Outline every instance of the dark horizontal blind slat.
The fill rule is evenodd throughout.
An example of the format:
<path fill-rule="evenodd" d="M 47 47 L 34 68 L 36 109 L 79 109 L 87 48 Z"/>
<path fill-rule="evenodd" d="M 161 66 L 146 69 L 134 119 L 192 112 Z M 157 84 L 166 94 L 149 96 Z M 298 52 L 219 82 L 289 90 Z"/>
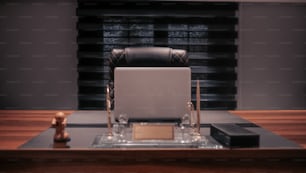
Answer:
<path fill-rule="evenodd" d="M 164 17 L 159 17 L 153 16 L 155 17 L 141 17 L 140 16 L 141 20 L 136 20 L 134 19 L 139 17 L 108 17 L 108 19 L 105 19 L 105 17 L 101 17 L 91 21 L 87 21 L 89 20 L 87 19 L 91 17 L 82 18 L 78 21 L 77 26 L 77 28 L 82 29 L 87 29 L 85 28 L 92 29 L 97 29 L 101 30 L 103 29 L 99 23 L 103 23 L 107 27 L 104 29 L 108 29 L 107 26 L 111 24 L 119 26 L 119 23 L 123 28 L 124 30 L 124 26 L 128 26 L 129 23 L 132 22 L 135 24 L 150 24 L 154 22 L 156 22 L 157 26 L 157 28 L 165 29 L 166 25 L 170 23 L 174 25 L 174 24 L 178 24 L 201 25 L 205 25 L 207 29 L 208 28 L 217 30 L 218 29 L 228 29 L 232 29 L 233 26 L 229 26 L 229 24 L 237 24 L 238 20 L 236 17 L 226 17 L 228 16 L 220 17 L 186 17 L 186 19 L 181 17 L 174 18 Z M 176 30 L 178 29 L 174 28 L 172 29 Z M 186 22 L 181 22 L 184 21 Z"/>
<path fill-rule="evenodd" d="M 105 109 L 105 88 L 109 78 L 107 58 L 113 48 L 123 48 L 131 46 L 163 46 L 187 50 L 189 57 L 189 61 L 192 71 L 192 101 L 195 101 L 195 86 L 196 80 L 200 80 L 201 86 L 201 109 L 235 109 L 236 105 L 235 95 L 237 91 L 235 83 L 237 76 L 235 70 L 237 63 L 235 55 L 237 50 L 236 39 L 238 35 L 236 29 L 236 25 L 238 21 L 236 14 L 238 7 L 237 3 L 220 3 L 210 2 L 180 1 L 164 2 L 166 1 L 149 1 L 145 3 L 138 1 L 111 1 L 79 0 L 78 5 L 77 14 L 79 18 L 77 24 L 78 34 L 77 41 L 78 45 L 79 99 L 79 109 Z"/>
<path fill-rule="evenodd" d="M 235 11 L 239 6 L 235 3 L 205 3 L 187 2 L 189 1 L 183 2 L 178 1 L 169 3 L 170 2 L 156 2 L 152 1 L 142 2 L 133 1 L 135 2 L 123 1 L 115 3 L 114 1 L 106 3 L 102 1 L 79 1 L 79 6 L 77 12 L 78 15 L 81 16 L 85 14 L 89 14 L 94 16 L 98 16 L 102 14 L 106 14 L 110 13 L 113 17 L 113 15 L 123 14 L 118 12 L 122 11 L 124 15 L 125 14 L 131 15 L 132 13 L 147 14 L 160 15 L 159 11 L 164 11 L 166 15 L 177 12 L 173 14 L 183 14 L 181 15 L 187 14 L 191 12 L 202 14 L 206 14 L 213 15 L 219 14 L 228 15 L 228 13 L 234 15 Z M 192 10 L 184 10 L 186 9 L 194 9 Z"/>
<path fill-rule="evenodd" d="M 130 9 L 149 8 L 156 8 L 161 7 L 167 9 L 171 8 L 174 9 L 186 8 L 186 6 L 191 7 L 195 10 L 209 10 L 213 9 L 226 10 L 234 10 L 238 8 L 238 4 L 236 3 L 225 3 L 227 2 L 219 3 L 217 2 L 205 3 L 205 1 L 201 2 L 196 2 L 191 0 L 187 1 L 178 0 L 170 2 L 169 0 L 163 0 L 165 1 L 159 0 L 149 0 L 145 2 L 144 1 L 136 0 L 130 1 L 132 0 L 107 0 L 102 1 L 100 0 L 78 0 L 79 4 L 79 7 L 84 8 L 93 8 L 104 9 L 108 9 L 112 7 L 116 7 L 118 9 L 124 9 L 128 8 Z"/>
<path fill-rule="evenodd" d="M 151 30 L 149 31 L 141 30 L 141 33 L 140 33 L 130 36 L 132 34 L 128 32 L 124 32 L 120 31 L 122 35 L 117 34 L 113 34 L 117 32 L 115 31 L 111 31 L 106 35 L 100 32 L 80 32 L 78 36 L 78 42 L 83 43 L 81 42 L 86 43 L 86 41 L 96 42 L 100 42 L 103 41 L 102 37 L 103 35 L 105 39 L 109 38 L 111 39 L 120 38 L 124 39 L 129 38 L 135 38 L 133 39 L 141 38 L 145 38 L 164 39 L 168 39 L 161 37 L 159 38 L 158 35 L 155 37 L 148 35 L 153 32 L 161 32 L 168 33 L 168 31 L 161 31 Z M 233 44 L 235 43 L 235 38 L 237 37 L 236 32 L 197 32 L 183 31 L 179 31 L 181 32 L 176 32 L 181 34 L 176 37 L 177 38 L 185 38 L 184 35 L 189 35 L 189 38 L 193 39 L 196 41 L 207 41 L 203 39 L 211 39 L 208 41 L 218 43 L 218 42 L 222 43 L 223 42 Z M 171 32 L 175 33 L 174 31 Z M 157 33 L 154 35 L 159 34 Z"/>
<path fill-rule="evenodd" d="M 179 10 L 173 9 L 173 11 L 168 11 L 172 9 L 165 10 L 157 9 L 150 9 L 130 10 L 119 10 L 113 9 L 115 10 L 110 9 L 104 10 L 103 11 L 95 9 L 87 9 L 85 10 L 78 10 L 77 13 L 80 16 L 98 16 L 102 17 L 115 16 L 131 16 L 135 17 L 142 16 L 150 17 L 161 16 L 167 16 L 171 15 L 175 17 L 187 18 L 186 15 L 193 17 L 199 17 L 214 18 L 223 15 L 233 16 L 234 14 L 230 12 L 222 12 L 222 14 L 217 14 L 217 13 L 212 15 L 206 14 L 202 12 L 196 11 L 183 10 Z"/>
<path fill-rule="evenodd" d="M 199 38 L 190 37 L 188 38 L 180 36 L 181 37 L 172 37 L 168 38 L 156 37 L 144 37 L 138 36 L 140 37 L 104 37 L 104 39 L 91 38 L 79 39 L 78 40 L 78 44 L 89 44 L 108 45 L 115 44 L 118 42 L 125 42 L 123 43 L 128 44 L 132 41 L 133 42 L 138 42 L 145 41 L 149 42 L 149 41 L 157 43 L 164 44 L 170 43 L 174 44 L 175 41 L 180 41 L 180 43 L 176 43 L 176 44 L 183 45 L 235 45 L 235 40 L 227 39 L 222 40 L 220 39 L 215 39 Z"/>

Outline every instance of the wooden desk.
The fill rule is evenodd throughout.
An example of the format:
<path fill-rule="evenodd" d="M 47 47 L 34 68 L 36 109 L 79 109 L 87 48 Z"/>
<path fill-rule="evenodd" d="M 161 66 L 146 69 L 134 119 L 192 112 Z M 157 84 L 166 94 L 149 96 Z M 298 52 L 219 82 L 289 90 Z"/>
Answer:
<path fill-rule="evenodd" d="M 33 110 L 0 110 L 0 138 L 1 140 L 0 145 L 0 149 L 17 149 L 21 145 L 27 141 L 50 127 L 52 118 L 53 118 L 56 112 L 61 111 L 49 110 L 41 110 L 37 111 Z M 73 111 L 62 111 L 70 115 Z"/>
<path fill-rule="evenodd" d="M 65 149 L 17 149 L 17 147 L 43 130 L 47 129 L 50 125 L 50 121 L 56 111 L 0 111 L 0 135 L 1 139 L 0 146 L 0 172 L 87 172 L 147 172 L 189 172 L 275 172 L 306 172 L 306 149 L 284 149 L 280 148 L 270 149 L 221 149 L 216 150 L 206 149 L 105 149 L 96 149 L 94 150 L 81 148 Z M 234 113 L 254 122 L 263 127 L 271 130 L 276 129 L 279 134 L 283 132 L 285 137 L 288 136 L 294 137 L 295 141 L 305 147 L 305 141 L 306 137 L 304 134 L 306 126 L 305 122 L 306 118 L 306 111 L 267 111 L 263 112 L 249 111 L 234 111 Z M 290 133 L 285 130 L 289 125 L 294 126 L 295 122 L 299 131 L 295 131 L 292 127 Z M 276 117 L 282 117 L 281 121 Z M 274 121 L 270 119 L 275 119 L 280 121 Z"/>
<path fill-rule="evenodd" d="M 274 133 L 284 137 L 290 140 L 294 141 L 299 144 L 304 148 L 306 149 L 306 110 L 260 110 L 252 111 L 248 110 L 240 111 L 242 110 L 238 111 L 229 111 L 232 113 L 243 118 L 260 126 Z"/>

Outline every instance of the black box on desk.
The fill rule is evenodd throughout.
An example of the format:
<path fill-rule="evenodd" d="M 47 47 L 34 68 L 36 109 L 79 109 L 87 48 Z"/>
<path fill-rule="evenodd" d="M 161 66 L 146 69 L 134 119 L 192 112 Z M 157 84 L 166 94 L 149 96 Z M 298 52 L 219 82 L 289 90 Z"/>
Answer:
<path fill-rule="evenodd" d="M 241 127 L 235 124 L 212 124 L 210 130 L 210 135 L 219 142 L 224 145 L 228 147 L 258 147 L 259 145 L 259 135 L 255 133 Z"/>

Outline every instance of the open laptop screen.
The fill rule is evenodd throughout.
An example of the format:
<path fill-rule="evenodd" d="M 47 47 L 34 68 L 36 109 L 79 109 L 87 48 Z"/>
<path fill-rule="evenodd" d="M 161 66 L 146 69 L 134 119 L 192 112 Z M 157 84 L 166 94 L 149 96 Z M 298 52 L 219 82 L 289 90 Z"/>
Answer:
<path fill-rule="evenodd" d="M 115 105 L 114 109 L 115 117 L 116 118 L 121 114 L 127 114 L 129 120 L 153 121 L 174 120 L 178 120 L 182 115 L 186 113 L 186 108 L 187 102 L 191 100 L 191 71 L 189 67 L 116 67 L 114 75 L 114 91 Z"/>

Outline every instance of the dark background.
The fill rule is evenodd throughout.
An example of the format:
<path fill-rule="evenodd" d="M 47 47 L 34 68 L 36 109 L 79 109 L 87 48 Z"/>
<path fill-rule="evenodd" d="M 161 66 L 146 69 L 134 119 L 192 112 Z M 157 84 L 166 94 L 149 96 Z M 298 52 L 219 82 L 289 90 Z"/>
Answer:
<path fill-rule="evenodd" d="M 77 47 L 76 39 L 77 35 L 76 24 L 77 20 L 76 11 L 77 1 L 0 1 L 0 109 L 78 109 L 78 97 Z M 237 109 L 306 109 L 306 3 L 240 3 L 238 13 L 239 23 L 237 30 L 239 34 L 237 42 L 238 46 L 237 57 L 238 61 L 237 72 L 238 76 L 237 85 Z"/>

